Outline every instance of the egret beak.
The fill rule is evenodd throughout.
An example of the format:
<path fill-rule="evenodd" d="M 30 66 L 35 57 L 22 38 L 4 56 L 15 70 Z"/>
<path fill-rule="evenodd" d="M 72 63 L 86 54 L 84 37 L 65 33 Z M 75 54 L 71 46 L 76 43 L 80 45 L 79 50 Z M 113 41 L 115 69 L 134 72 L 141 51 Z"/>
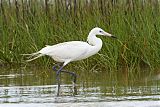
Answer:
<path fill-rule="evenodd" d="M 105 34 L 104 35 L 112 38 L 117 39 L 117 37 L 109 33 L 105 32 Z"/>
<path fill-rule="evenodd" d="M 113 35 L 111 35 L 111 38 L 117 39 L 117 37 Z"/>

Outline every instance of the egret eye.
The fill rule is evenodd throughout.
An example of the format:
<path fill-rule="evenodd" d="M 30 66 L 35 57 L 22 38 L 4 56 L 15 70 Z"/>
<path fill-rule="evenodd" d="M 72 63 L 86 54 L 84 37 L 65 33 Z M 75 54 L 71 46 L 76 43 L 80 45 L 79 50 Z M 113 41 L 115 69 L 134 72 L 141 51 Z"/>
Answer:
<path fill-rule="evenodd" d="M 102 33 L 101 29 L 99 32 Z"/>

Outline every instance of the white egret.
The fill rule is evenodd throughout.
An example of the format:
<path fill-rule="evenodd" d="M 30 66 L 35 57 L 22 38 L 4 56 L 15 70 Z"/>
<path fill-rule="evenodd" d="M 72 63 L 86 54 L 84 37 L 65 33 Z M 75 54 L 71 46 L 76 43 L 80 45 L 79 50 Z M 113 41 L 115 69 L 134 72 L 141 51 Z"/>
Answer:
<path fill-rule="evenodd" d="M 102 47 L 102 41 L 101 39 L 96 37 L 96 35 L 101 35 L 109 37 L 116 38 L 116 37 L 106 32 L 102 29 L 97 27 L 94 27 L 89 33 L 87 40 L 87 42 L 79 41 L 72 41 L 61 43 L 54 45 L 50 46 L 48 45 L 40 50 L 40 51 L 30 54 L 23 54 L 26 55 L 30 55 L 30 59 L 26 61 L 31 61 L 45 55 L 47 55 L 51 57 L 56 61 L 61 63 L 62 65 L 61 67 L 59 64 L 55 64 L 57 65 L 53 66 L 53 70 L 56 70 L 56 76 L 57 80 L 59 81 L 59 76 L 60 72 L 65 72 L 71 74 L 74 78 L 74 84 L 76 81 L 76 74 L 74 72 L 70 72 L 65 70 L 62 70 L 64 66 L 65 66 L 69 63 L 75 61 L 85 59 L 99 52 L 99 51 Z M 56 95 L 60 95 L 59 94 L 60 83 L 58 82 L 58 94 Z M 60 66 L 60 68 L 58 69 L 55 67 L 59 67 Z"/>

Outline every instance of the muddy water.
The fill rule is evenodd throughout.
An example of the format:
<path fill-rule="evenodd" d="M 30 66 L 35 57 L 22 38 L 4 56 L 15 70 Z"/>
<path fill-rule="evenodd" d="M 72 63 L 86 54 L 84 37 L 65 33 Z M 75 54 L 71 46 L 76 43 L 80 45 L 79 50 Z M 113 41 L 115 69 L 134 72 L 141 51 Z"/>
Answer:
<path fill-rule="evenodd" d="M 147 70 L 139 72 L 131 72 L 127 73 L 122 71 L 108 72 L 103 71 L 95 72 L 79 71 L 76 72 L 78 76 L 76 85 L 78 94 L 76 95 L 73 94 L 73 86 L 71 80 L 72 79 L 69 75 L 65 74 L 61 74 L 61 88 L 60 92 L 61 92 L 59 97 L 57 97 L 57 86 L 55 77 L 55 73 L 50 69 L 41 69 L 33 67 L 29 67 L 25 68 L 2 68 L 0 71 L 0 107 L 31 107 L 29 106 L 36 107 L 56 106 L 60 107 L 67 106 L 67 107 L 74 106 L 84 106 L 89 107 L 87 106 L 95 107 L 99 106 L 104 107 L 102 106 L 117 107 L 124 106 L 128 107 L 132 106 L 138 107 L 136 106 L 143 107 L 160 107 L 160 81 L 158 73 L 152 73 Z"/>

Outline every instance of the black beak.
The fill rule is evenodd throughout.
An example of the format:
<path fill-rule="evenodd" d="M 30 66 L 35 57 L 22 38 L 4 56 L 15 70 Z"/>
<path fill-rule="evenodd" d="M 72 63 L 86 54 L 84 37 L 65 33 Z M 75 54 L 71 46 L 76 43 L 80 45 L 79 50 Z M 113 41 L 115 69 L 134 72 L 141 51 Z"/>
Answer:
<path fill-rule="evenodd" d="M 113 35 L 112 34 L 111 38 L 117 39 L 117 37 Z"/>

